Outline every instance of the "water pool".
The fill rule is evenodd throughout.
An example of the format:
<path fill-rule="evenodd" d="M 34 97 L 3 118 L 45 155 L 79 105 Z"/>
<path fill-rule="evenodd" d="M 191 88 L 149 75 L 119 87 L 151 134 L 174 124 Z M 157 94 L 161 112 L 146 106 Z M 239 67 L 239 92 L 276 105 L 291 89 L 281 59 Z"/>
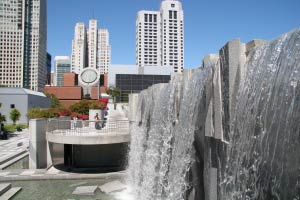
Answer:
<path fill-rule="evenodd" d="M 107 200 L 117 200 L 113 195 L 109 195 L 101 192 L 99 188 L 97 190 L 94 196 L 78 195 L 73 195 L 72 193 L 76 187 L 81 186 L 92 186 L 96 185 L 100 186 L 104 184 L 115 180 L 119 180 L 122 182 L 124 182 L 121 177 L 112 177 L 114 178 L 91 179 L 69 180 L 51 180 L 29 181 L 17 181 L 11 182 L 13 187 L 22 187 L 22 189 L 12 200 L 80 200 L 92 200 L 96 199 Z"/>

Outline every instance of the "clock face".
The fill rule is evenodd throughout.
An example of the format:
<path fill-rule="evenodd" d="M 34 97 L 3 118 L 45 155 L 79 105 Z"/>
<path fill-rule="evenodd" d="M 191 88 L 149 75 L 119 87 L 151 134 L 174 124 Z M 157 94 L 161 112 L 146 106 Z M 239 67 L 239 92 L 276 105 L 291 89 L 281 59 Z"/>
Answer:
<path fill-rule="evenodd" d="M 97 82 L 98 74 L 96 70 L 89 68 L 88 68 L 83 71 L 82 72 L 80 76 L 81 80 L 84 84 L 93 84 Z"/>
<path fill-rule="evenodd" d="M 93 70 L 87 70 L 85 71 L 81 74 L 81 76 L 82 80 L 87 83 L 91 83 L 95 81 L 97 79 L 97 75 L 95 71 Z"/>

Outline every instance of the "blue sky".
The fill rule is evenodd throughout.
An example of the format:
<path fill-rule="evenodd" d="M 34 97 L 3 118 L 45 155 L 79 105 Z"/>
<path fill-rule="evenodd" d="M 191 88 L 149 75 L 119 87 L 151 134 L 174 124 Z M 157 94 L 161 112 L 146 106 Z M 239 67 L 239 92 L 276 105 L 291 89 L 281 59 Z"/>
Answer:
<path fill-rule="evenodd" d="M 235 38 L 240 38 L 243 43 L 253 39 L 264 39 L 269 40 L 293 29 L 300 27 L 300 0 L 181 0 L 183 7 L 185 17 L 184 21 L 185 39 L 185 68 L 194 68 L 200 66 L 202 57 L 210 53 L 215 53 L 228 41 Z M 110 41 L 112 48 L 112 64 L 135 64 L 135 25 L 136 13 L 140 10 L 159 10 L 161 0 L 48 0 L 48 44 L 47 48 L 52 57 L 52 61 L 55 56 L 71 55 L 71 44 L 74 34 L 74 27 L 77 22 L 85 22 L 88 26 L 88 19 L 93 18 L 98 19 L 100 28 L 107 28 L 110 33 Z"/>

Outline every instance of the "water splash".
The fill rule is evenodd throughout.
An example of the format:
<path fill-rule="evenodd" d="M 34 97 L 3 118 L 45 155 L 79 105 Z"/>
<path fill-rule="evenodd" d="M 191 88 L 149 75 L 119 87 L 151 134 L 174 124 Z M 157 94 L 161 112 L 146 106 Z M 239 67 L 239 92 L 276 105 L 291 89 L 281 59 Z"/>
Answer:
<path fill-rule="evenodd" d="M 300 54 L 299 43 L 300 45 L 299 31 L 295 31 L 284 35 L 272 41 L 261 46 L 249 56 L 246 68 L 246 77 L 240 88 L 235 114 L 235 119 L 232 125 L 231 138 L 231 148 L 228 149 L 228 165 L 226 174 L 228 180 L 224 187 L 225 199 L 251 199 L 255 200 L 274 199 L 300 199 L 300 193 L 296 186 L 300 180 L 298 176 L 299 172 L 300 158 L 300 90 L 299 84 L 300 78 L 300 62 L 299 58 Z"/>
<path fill-rule="evenodd" d="M 136 191 L 136 199 L 150 200 L 157 199 L 168 199 L 173 200 L 180 199 L 184 199 L 184 192 L 190 187 L 186 175 L 190 168 L 192 160 L 192 145 L 194 138 L 195 125 L 197 120 L 197 113 L 199 109 L 199 99 L 201 99 L 207 75 L 209 69 L 197 72 L 190 77 L 178 76 L 174 77 L 169 84 L 156 85 L 145 91 L 140 94 L 139 108 L 140 112 L 139 120 L 131 125 L 131 133 L 132 137 L 131 144 L 131 150 L 129 156 L 129 171 L 131 179 L 131 183 L 134 187 Z"/>

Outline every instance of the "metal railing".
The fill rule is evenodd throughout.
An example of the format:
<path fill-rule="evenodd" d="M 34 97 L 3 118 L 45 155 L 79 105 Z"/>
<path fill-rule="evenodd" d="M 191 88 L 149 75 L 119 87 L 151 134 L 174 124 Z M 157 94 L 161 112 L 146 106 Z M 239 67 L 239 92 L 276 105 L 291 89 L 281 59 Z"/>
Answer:
<path fill-rule="evenodd" d="M 108 120 L 97 120 L 99 121 L 92 120 L 94 121 L 88 120 L 67 120 L 53 119 L 49 119 L 47 125 L 47 133 L 67 135 L 78 136 L 86 136 L 96 134 L 128 134 L 129 132 L 129 121 L 127 120 L 116 120 L 112 121 Z"/>

